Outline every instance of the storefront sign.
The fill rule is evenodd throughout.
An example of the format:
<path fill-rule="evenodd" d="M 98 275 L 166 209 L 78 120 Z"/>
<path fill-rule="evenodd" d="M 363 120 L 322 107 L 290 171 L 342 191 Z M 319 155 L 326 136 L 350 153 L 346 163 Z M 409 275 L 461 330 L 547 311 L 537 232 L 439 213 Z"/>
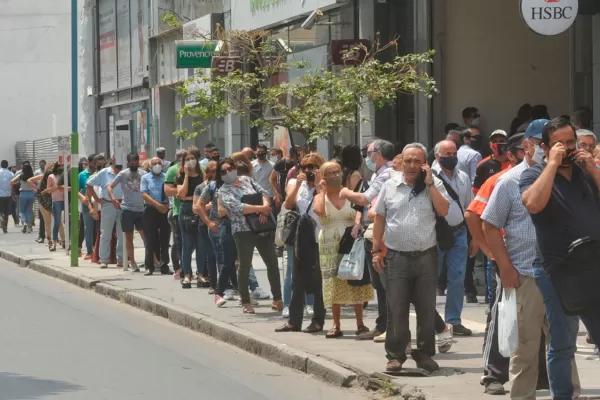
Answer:
<path fill-rule="evenodd" d="M 266 28 L 285 23 L 289 21 L 307 16 L 316 9 L 320 9 L 323 11 L 348 3 L 341 0 L 231 0 L 231 29 L 238 30 L 252 30 Z"/>
<path fill-rule="evenodd" d="M 355 39 L 347 39 L 343 40 L 332 40 L 331 45 L 331 56 L 333 65 L 357 65 L 364 61 L 369 47 L 369 41 L 362 39 L 357 40 Z"/>
<path fill-rule="evenodd" d="M 567 30 L 574 22 L 578 14 L 579 0 L 521 0 L 521 15 L 526 24 L 535 32 L 541 35 L 550 36 L 557 35 Z"/>
<path fill-rule="evenodd" d="M 212 72 L 213 76 L 225 76 L 234 71 L 242 69 L 242 57 L 226 57 L 222 56 L 220 57 L 212 57 Z"/>
<path fill-rule="evenodd" d="M 203 40 L 196 41 L 192 40 L 188 40 L 184 41 L 176 41 L 176 68 L 211 68 L 212 64 L 212 58 L 215 53 L 216 44 L 212 42 L 208 42 Z"/>

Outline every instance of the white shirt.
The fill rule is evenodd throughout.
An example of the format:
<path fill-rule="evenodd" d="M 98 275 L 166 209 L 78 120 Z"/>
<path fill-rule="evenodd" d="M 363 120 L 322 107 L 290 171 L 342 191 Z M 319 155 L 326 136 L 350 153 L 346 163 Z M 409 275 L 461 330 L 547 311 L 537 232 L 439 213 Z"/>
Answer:
<path fill-rule="evenodd" d="M 450 179 L 438 164 L 432 168 L 448 184 L 449 184 L 458 196 L 462 207 L 462 211 L 457 202 L 453 200 L 449 194 L 450 204 L 448 214 L 445 218 L 450 226 L 456 226 L 460 224 L 464 221 L 464 213 L 473 199 L 473 193 L 471 183 L 467 174 L 457 168 L 454 169 L 452 177 Z"/>
<path fill-rule="evenodd" d="M 298 190 L 296 197 L 296 203 L 299 213 L 302 215 L 306 213 L 311 201 L 314 197 L 315 188 L 310 189 L 304 180 Z M 315 222 L 315 240 L 318 241 L 318 237 L 319 233 L 322 228 L 320 224 L 320 220 L 318 216 L 314 213 L 314 200 L 309 213 Z M 296 184 L 296 178 L 289 180 L 288 184 Z"/>
<path fill-rule="evenodd" d="M 252 163 L 254 172 L 253 178 L 262 188 L 268 192 L 269 197 L 273 197 L 273 191 L 270 182 L 270 177 L 274 167 L 274 162 L 273 164 L 270 160 L 266 160 L 262 163 L 255 159 Z"/>
<path fill-rule="evenodd" d="M 0 168 L 0 197 L 11 197 L 11 186 L 10 181 L 14 178 L 14 174 L 6 168 L 2 168 L 1 170 Z"/>

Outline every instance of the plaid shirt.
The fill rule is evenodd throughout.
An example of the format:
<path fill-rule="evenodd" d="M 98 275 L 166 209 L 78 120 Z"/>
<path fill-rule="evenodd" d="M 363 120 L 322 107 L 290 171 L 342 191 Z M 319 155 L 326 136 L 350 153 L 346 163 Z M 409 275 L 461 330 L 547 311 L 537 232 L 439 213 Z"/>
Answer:
<path fill-rule="evenodd" d="M 536 257 L 537 240 L 534 226 L 529 213 L 522 202 L 519 184 L 521 175 L 529 166 L 523 161 L 519 166 L 514 167 L 500 177 L 485 209 L 481 217 L 485 221 L 504 231 L 505 246 L 513 265 L 521 275 L 533 277 L 534 273 L 533 263 Z"/>
<path fill-rule="evenodd" d="M 362 222 L 363 226 L 367 227 L 371 222 L 368 217 L 368 211 L 374 199 L 378 197 L 384 183 L 389 180 L 393 171 L 391 160 L 379 169 L 376 173 L 372 175 L 370 180 L 369 187 L 363 194 L 366 200 L 369 201 L 369 205 L 364 206 L 364 210 L 362 216 Z"/>

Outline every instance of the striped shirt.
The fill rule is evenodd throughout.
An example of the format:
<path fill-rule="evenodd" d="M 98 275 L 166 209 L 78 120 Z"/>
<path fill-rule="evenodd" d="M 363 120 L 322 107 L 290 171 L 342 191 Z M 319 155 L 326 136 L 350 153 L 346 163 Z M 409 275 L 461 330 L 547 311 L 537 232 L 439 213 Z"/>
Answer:
<path fill-rule="evenodd" d="M 389 180 L 384 183 L 375 207 L 375 212 L 379 215 L 384 216 L 386 220 L 384 241 L 387 248 L 392 250 L 405 252 L 416 251 L 425 251 L 435 246 L 437 242 L 435 228 L 436 220 L 432 201 L 429 194 L 429 190 L 425 189 L 416 196 L 412 194 L 413 187 L 408 185 L 404 179 L 404 173 L 394 173 Z M 435 185 L 439 192 L 450 202 L 449 196 L 441 180 L 433 177 Z"/>
<path fill-rule="evenodd" d="M 485 221 L 504 231 L 504 239 L 506 248 L 513 265 L 521 275 L 534 277 L 534 271 L 533 264 L 536 257 L 537 240 L 534 226 L 529 213 L 522 202 L 519 184 L 521 175 L 528 167 L 527 163 L 523 162 L 514 167 L 500 177 L 485 209 L 481 217 Z"/>

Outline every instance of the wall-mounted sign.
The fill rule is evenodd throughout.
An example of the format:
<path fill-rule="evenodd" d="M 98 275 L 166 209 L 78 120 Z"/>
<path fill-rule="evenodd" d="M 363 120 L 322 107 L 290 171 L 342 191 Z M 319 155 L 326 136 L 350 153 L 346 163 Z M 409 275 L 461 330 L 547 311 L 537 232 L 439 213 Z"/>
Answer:
<path fill-rule="evenodd" d="M 578 14 L 579 0 L 521 0 L 521 15 L 526 24 L 535 32 L 541 35 L 550 36 L 557 35 L 567 30 L 574 22 Z"/>
<path fill-rule="evenodd" d="M 363 45 L 368 49 L 370 45 L 370 41 L 363 39 L 346 39 L 344 40 L 332 40 L 331 45 L 331 56 L 333 65 L 357 65 L 364 61 L 367 53 Z"/>
<path fill-rule="evenodd" d="M 213 76 L 225 76 L 234 71 L 242 69 L 242 57 L 234 57 L 216 56 L 212 58 L 212 72 Z"/>
<path fill-rule="evenodd" d="M 184 40 L 180 41 L 176 41 L 176 68 L 211 68 L 212 64 L 212 58 L 215 54 L 216 43 L 202 40 Z"/>

